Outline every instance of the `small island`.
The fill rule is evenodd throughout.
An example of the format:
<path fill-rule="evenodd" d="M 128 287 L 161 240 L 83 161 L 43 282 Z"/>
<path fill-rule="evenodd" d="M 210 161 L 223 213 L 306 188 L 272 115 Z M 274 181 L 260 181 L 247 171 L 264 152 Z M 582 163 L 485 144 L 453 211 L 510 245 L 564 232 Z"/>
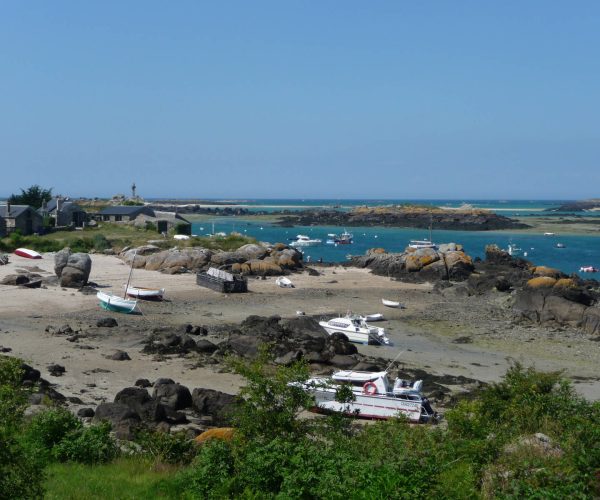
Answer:
<path fill-rule="evenodd" d="M 349 211 L 344 211 L 332 209 L 320 210 L 306 210 L 291 212 L 285 212 L 278 220 L 278 225 L 287 227 L 296 226 L 323 225 L 352 226 L 380 226 L 389 227 L 428 228 L 431 224 L 435 229 L 478 231 L 510 229 L 526 229 L 531 226 L 489 211 L 469 208 L 447 209 L 432 206 L 412 205 L 391 205 L 372 207 L 364 206 L 355 208 Z"/>

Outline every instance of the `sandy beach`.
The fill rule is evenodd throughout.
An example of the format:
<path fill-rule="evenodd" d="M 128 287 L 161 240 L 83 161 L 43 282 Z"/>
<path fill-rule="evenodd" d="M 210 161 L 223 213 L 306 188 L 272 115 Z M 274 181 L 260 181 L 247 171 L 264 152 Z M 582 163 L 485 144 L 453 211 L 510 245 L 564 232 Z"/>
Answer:
<path fill-rule="evenodd" d="M 206 387 L 234 394 L 243 382 L 238 376 L 224 371 L 219 365 L 199 367 L 190 359 L 173 356 L 156 357 L 142 352 L 143 342 L 154 327 L 188 324 L 210 326 L 239 323 L 250 315 L 293 317 L 299 309 L 309 315 L 326 318 L 352 310 L 357 313 L 384 313 L 387 321 L 379 324 L 387 329 L 393 346 L 359 346 L 359 351 L 368 355 L 396 359 L 403 366 L 421 368 L 433 374 L 461 375 L 487 382 L 499 380 L 513 359 L 546 370 L 562 370 L 575 381 L 579 392 L 590 399 L 600 399 L 597 369 L 600 355 L 598 342 L 574 330 L 550 330 L 539 326 L 514 324 L 509 321 L 505 294 L 492 299 L 475 297 L 461 299 L 443 296 L 429 284 L 408 284 L 373 275 L 367 270 L 337 266 L 319 268 L 320 276 L 311 276 L 306 272 L 291 276 L 297 288 L 283 290 L 275 285 L 275 278 L 249 280 L 250 293 L 226 295 L 196 286 L 194 274 L 168 275 L 153 271 L 134 270 L 132 283 L 139 286 L 160 286 L 166 289 L 166 301 L 140 303 L 141 315 L 127 315 L 108 312 L 100 309 L 96 296 L 50 284 L 36 290 L 0 284 L 0 346 L 11 349 L 10 355 L 20 357 L 37 369 L 66 396 L 76 397 L 88 405 L 112 399 L 119 390 L 132 384 L 139 378 L 169 377 L 189 387 Z M 92 255 L 93 264 L 90 279 L 100 289 L 121 293 L 130 268 L 115 256 Z M 21 269 L 37 272 L 45 277 L 53 276 L 53 254 L 45 254 L 42 260 L 30 260 L 12 255 L 8 265 L 0 266 L 0 279 Z M 82 337 L 74 343 L 66 336 L 45 332 L 48 325 L 58 328 L 67 324 Z M 67 371 L 60 378 L 49 375 L 47 366 L 54 363 L 63 365 Z M 382 307 L 381 298 L 398 300 L 406 305 L 405 310 Z M 96 327 L 96 320 L 114 316 L 119 326 L 114 328 Z M 117 349 L 126 351 L 132 360 L 120 362 L 106 358 Z"/>

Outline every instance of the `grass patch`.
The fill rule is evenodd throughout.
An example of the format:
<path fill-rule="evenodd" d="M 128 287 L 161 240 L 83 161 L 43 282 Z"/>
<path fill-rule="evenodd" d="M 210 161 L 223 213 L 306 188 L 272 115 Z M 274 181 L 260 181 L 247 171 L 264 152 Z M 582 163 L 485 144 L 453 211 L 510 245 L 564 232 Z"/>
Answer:
<path fill-rule="evenodd" d="M 17 233 L 0 240 L 0 251 L 13 252 L 16 248 L 23 247 L 35 250 L 39 252 L 56 252 L 68 246 L 75 252 L 101 251 L 111 248 L 118 252 L 128 246 L 135 247 L 147 244 L 150 239 L 158 246 L 165 249 L 170 248 L 174 245 L 174 240 L 170 238 L 162 239 L 161 235 L 154 230 L 125 224 L 102 223 L 97 227 L 88 227 L 81 231 L 58 231 L 43 235 L 23 236 Z M 256 239 L 244 236 L 238 233 L 233 233 L 224 237 L 197 237 L 175 243 L 178 247 L 194 247 L 198 246 L 214 250 L 221 250 L 232 251 L 248 243 L 256 243 Z"/>
<path fill-rule="evenodd" d="M 169 499 L 182 498 L 181 493 L 170 480 L 178 469 L 173 466 L 157 466 L 151 461 L 138 457 L 119 458 L 110 464 L 91 466 L 76 463 L 54 464 L 50 465 L 47 470 L 47 479 L 45 485 L 46 492 L 44 498 L 60 500 L 79 499 L 127 499 L 158 498 Z"/>

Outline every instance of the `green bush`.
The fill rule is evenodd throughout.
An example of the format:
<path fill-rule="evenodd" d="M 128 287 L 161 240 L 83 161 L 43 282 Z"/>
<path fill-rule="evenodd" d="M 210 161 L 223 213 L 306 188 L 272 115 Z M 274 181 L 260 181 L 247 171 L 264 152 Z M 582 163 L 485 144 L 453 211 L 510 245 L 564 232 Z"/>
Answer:
<path fill-rule="evenodd" d="M 0 355 L 0 498 L 41 498 L 43 494 L 42 484 L 44 480 L 43 464 L 35 454 L 31 454 L 27 447 L 23 446 L 18 437 L 23 421 L 23 412 L 27 402 L 27 392 L 22 388 L 21 381 L 23 373 L 20 360 Z"/>
<path fill-rule="evenodd" d="M 163 432 L 149 431 L 141 431 L 136 437 L 136 441 L 142 448 L 142 454 L 149 456 L 157 462 L 171 464 L 187 464 L 191 462 L 196 454 L 197 450 L 196 444 L 185 436 L 185 433 L 176 433 L 172 434 Z"/>
<path fill-rule="evenodd" d="M 116 458 L 119 454 L 119 449 L 116 444 L 110 433 L 111 429 L 110 423 L 106 422 L 88 427 L 81 427 L 74 430 L 65 435 L 53 448 L 52 454 L 55 459 L 60 462 L 71 461 L 86 464 L 93 464 L 106 463 Z"/>
<path fill-rule="evenodd" d="M 24 443 L 36 454 L 48 461 L 52 458 L 53 448 L 58 444 L 70 433 L 82 429 L 82 423 L 70 412 L 63 408 L 53 408 L 44 411 L 34 416 L 26 427 L 22 438 Z"/>

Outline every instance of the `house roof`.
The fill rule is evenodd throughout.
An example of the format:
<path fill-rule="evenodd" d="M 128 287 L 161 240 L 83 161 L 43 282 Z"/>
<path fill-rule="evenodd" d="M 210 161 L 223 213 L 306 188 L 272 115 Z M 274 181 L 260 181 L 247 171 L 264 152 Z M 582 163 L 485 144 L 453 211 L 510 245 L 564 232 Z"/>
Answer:
<path fill-rule="evenodd" d="M 29 209 L 34 210 L 30 206 L 26 205 L 16 205 L 10 204 L 10 217 L 17 217 Z M 0 217 L 6 218 L 8 214 L 7 213 L 7 205 L 0 205 Z"/>
<path fill-rule="evenodd" d="M 69 212 L 78 211 L 82 211 L 84 210 L 72 201 L 61 200 L 60 205 L 60 211 L 63 212 L 71 211 Z M 57 203 L 56 197 L 47 202 L 46 207 L 46 212 L 50 213 L 51 212 L 55 211 Z"/>
<path fill-rule="evenodd" d="M 153 213 L 152 209 L 144 206 L 111 206 L 103 209 L 99 212 L 98 211 L 99 215 L 120 215 L 133 216 L 137 215 L 142 212 L 147 213 Z"/>

